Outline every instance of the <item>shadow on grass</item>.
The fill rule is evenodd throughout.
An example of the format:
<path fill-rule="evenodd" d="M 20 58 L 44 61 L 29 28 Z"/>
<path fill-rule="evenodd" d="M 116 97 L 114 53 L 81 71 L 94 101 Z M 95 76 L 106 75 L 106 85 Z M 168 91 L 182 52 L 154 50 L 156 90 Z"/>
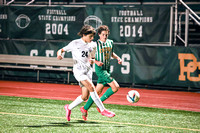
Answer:
<path fill-rule="evenodd" d="M 36 128 L 51 127 L 75 127 L 79 126 L 76 124 L 84 124 L 84 127 L 103 127 L 101 126 L 105 127 L 106 126 L 102 123 L 88 121 L 78 120 L 76 121 L 71 122 L 57 123 L 51 123 L 44 125 L 15 125 L 15 127 L 23 127 Z M 115 126 L 111 126 L 114 127 L 124 127 L 126 126 L 117 125 Z M 101 125 L 102 124 L 104 125 Z"/>
<path fill-rule="evenodd" d="M 87 124 L 100 124 L 98 122 L 94 122 L 79 120 L 73 122 L 59 123 L 51 123 L 44 125 L 15 125 L 15 127 L 30 127 L 34 128 L 49 127 L 74 127 L 76 123 L 77 124 L 84 124 L 82 123 Z"/>

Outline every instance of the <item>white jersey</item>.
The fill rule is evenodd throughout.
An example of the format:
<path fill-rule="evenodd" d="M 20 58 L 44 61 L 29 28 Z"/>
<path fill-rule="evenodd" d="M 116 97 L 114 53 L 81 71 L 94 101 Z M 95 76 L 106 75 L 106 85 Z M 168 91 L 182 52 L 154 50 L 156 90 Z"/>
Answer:
<path fill-rule="evenodd" d="M 72 57 L 74 61 L 74 65 L 73 70 L 75 78 L 79 81 L 84 80 L 86 79 L 84 78 L 79 77 L 81 76 L 81 72 L 84 73 L 88 73 L 89 70 L 90 72 L 91 67 L 89 62 L 90 54 L 93 50 L 96 50 L 96 44 L 95 42 L 87 43 L 85 43 L 81 38 L 79 39 L 73 40 L 73 41 L 68 44 L 68 45 L 61 49 L 63 49 L 63 50 L 68 52 L 72 52 Z M 90 75 L 92 75 L 91 72 Z M 92 77 L 88 78 L 91 80 L 90 78 Z"/>

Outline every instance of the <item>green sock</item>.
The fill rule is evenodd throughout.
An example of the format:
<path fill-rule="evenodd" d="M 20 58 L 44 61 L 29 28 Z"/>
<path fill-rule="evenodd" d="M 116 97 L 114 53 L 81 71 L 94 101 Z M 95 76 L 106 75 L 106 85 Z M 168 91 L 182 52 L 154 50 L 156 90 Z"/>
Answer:
<path fill-rule="evenodd" d="M 110 96 L 114 94 L 114 92 L 113 92 L 111 87 L 107 89 L 107 90 L 100 99 L 101 99 L 102 102 L 109 98 Z"/>
<path fill-rule="evenodd" d="M 92 98 L 90 97 L 92 96 L 90 96 L 84 107 L 85 110 L 87 110 L 91 107 L 94 102 Z"/>

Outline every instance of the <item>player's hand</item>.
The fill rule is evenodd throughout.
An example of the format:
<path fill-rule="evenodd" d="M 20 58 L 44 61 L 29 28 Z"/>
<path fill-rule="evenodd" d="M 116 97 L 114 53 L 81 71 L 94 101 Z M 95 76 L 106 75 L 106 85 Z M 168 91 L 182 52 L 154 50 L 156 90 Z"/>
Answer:
<path fill-rule="evenodd" d="M 98 66 L 102 66 L 104 64 L 102 62 L 95 60 L 95 62 Z"/>
<path fill-rule="evenodd" d="M 57 59 L 61 60 L 62 59 L 63 59 L 62 53 L 61 49 L 57 51 Z"/>
<path fill-rule="evenodd" d="M 119 57 L 118 60 L 118 64 L 122 64 L 122 61 Z"/>
<path fill-rule="evenodd" d="M 64 58 L 60 55 L 56 57 L 58 58 L 56 59 L 62 60 Z"/>
<path fill-rule="evenodd" d="M 89 59 L 89 63 L 92 64 L 95 62 L 93 59 Z"/>

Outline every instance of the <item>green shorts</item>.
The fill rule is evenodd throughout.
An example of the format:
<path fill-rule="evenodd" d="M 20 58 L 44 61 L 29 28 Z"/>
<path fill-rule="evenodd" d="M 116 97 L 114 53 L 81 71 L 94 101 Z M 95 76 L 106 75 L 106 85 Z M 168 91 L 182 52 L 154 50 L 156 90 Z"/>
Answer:
<path fill-rule="evenodd" d="M 112 78 L 110 73 L 109 70 L 102 70 L 102 68 L 95 65 L 95 71 L 98 77 L 97 83 L 103 84 L 104 86 L 109 83 L 110 83 L 115 79 Z"/>

